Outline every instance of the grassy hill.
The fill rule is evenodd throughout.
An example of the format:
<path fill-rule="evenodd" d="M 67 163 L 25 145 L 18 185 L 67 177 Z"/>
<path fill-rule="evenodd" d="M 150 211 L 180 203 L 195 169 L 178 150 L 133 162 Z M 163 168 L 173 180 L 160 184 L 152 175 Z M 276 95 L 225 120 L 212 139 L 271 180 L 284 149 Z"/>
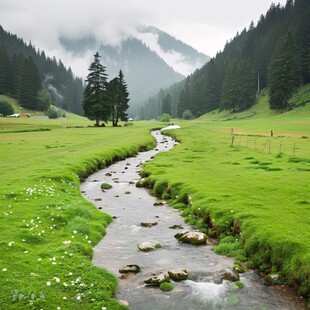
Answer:
<path fill-rule="evenodd" d="M 289 121 L 295 124 L 291 129 L 297 133 L 298 131 L 302 132 L 307 130 L 310 116 L 310 84 L 308 84 L 298 90 L 289 103 L 293 106 L 298 106 L 289 111 L 285 110 L 279 111 L 269 109 L 267 90 L 262 90 L 257 97 L 256 104 L 247 110 L 240 112 L 233 113 L 226 110 L 222 111 L 216 110 L 208 113 L 199 118 L 200 120 L 208 122 L 217 122 L 216 127 L 220 126 L 224 128 L 230 126 L 238 127 L 239 126 L 246 128 L 247 124 L 251 124 L 247 127 L 252 131 L 258 130 L 273 130 L 273 124 L 283 132 L 290 131 L 288 127 L 280 125 L 283 121 L 289 123 Z M 222 121 L 221 125 L 218 124 Z M 248 120 L 252 121 L 249 123 Z"/>
<path fill-rule="evenodd" d="M 44 112 L 41 112 L 30 110 L 25 109 L 20 106 L 17 100 L 11 97 L 4 95 L 0 95 L 0 100 L 4 100 L 11 104 L 14 110 L 14 113 L 19 114 L 21 113 L 30 114 L 31 118 L 12 118 L 0 117 L 0 132 L 13 131 L 29 131 L 47 129 L 57 128 L 62 127 L 83 127 L 92 126 L 93 122 L 89 121 L 87 118 L 70 112 L 64 111 L 65 118 L 53 119 L 47 119 Z M 54 108 L 58 109 L 57 107 L 53 106 Z"/>
<path fill-rule="evenodd" d="M 31 115 L 32 116 L 41 116 L 45 115 L 45 113 L 31 110 L 23 109 L 25 108 L 21 107 L 19 103 L 16 99 L 6 95 L 1 95 L 0 93 L 0 100 L 6 101 L 11 104 L 12 108 L 13 106 L 14 113 L 26 113 Z M 84 117 L 70 112 L 64 111 L 65 114 L 67 119 L 82 120 L 86 120 L 88 119 Z M 54 106 L 53 107 L 57 109 L 59 108 L 55 106 Z"/>

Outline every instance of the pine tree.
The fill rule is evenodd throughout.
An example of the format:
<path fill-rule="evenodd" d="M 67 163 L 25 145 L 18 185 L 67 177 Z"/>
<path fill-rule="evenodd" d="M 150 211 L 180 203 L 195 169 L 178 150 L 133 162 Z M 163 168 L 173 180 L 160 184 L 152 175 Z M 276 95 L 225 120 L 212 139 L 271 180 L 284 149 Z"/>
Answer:
<path fill-rule="evenodd" d="M 298 54 L 295 42 L 290 32 L 285 37 L 280 39 L 277 45 L 274 53 L 272 59 L 271 64 L 269 68 L 268 75 L 269 99 L 269 104 L 271 109 L 279 109 L 288 108 L 288 101 L 298 86 L 299 82 L 299 63 Z"/>
<path fill-rule="evenodd" d="M 12 70 L 13 74 L 12 81 L 12 94 L 14 97 L 18 97 L 18 93 L 20 85 L 20 79 L 22 72 L 23 65 L 25 57 L 20 51 L 19 53 L 15 54 L 14 55 L 12 61 Z"/>
<path fill-rule="evenodd" d="M 38 69 L 31 56 L 24 59 L 23 65 L 20 72 L 18 90 L 18 99 L 21 105 L 25 108 L 29 109 L 36 110 L 36 101 L 37 95 L 41 88 L 41 81 Z"/>
<path fill-rule="evenodd" d="M 219 107 L 220 99 L 220 86 L 217 69 L 214 59 L 211 59 L 209 63 L 207 65 L 206 71 L 202 84 L 202 98 L 205 106 L 204 107 L 204 111 L 207 112 Z"/>
<path fill-rule="evenodd" d="M 250 59 L 243 59 L 239 64 L 239 72 L 237 80 L 238 82 L 238 93 L 239 95 L 237 101 L 238 110 L 241 111 L 246 109 L 253 105 L 255 103 L 256 91 L 256 76 L 254 68 Z"/>
<path fill-rule="evenodd" d="M 185 91 L 183 88 L 180 93 L 177 105 L 177 116 L 181 118 L 182 117 L 182 113 L 186 110 L 186 98 Z"/>
<path fill-rule="evenodd" d="M 9 93 L 9 83 L 10 71 L 9 60 L 6 48 L 4 46 L 0 46 L 0 93 L 7 94 Z"/>
<path fill-rule="evenodd" d="M 168 94 L 168 95 L 164 97 L 162 104 L 162 113 L 166 113 L 170 115 L 170 116 L 172 115 L 171 98 L 170 94 Z"/>
<path fill-rule="evenodd" d="M 95 119 L 95 126 L 99 126 L 99 120 L 107 121 L 110 114 L 110 110 L 108 97 L 107 90 L 107 76 L 105 68 L 100 62 L 100 56 L 98 52 L 94 55 L 94 60 L 91 64 L 89 68 L 89 73 L 86 80 L 86 86 L 84 91 L 83 102 L 83 107 L 85 115 L 91 119 Z"/>
<path fill-rule="evenodd" d="M 237 64 L 234 60 L 228 67 L 225 76 L 222 88 L 221 99 L 221 104 L 220 108 L 223 109 L 235 111 L 237 107 L 238 97 L 239 96 L 238 91 L 238 83 L 237 79 L 238 75 L 238 68 Z"/>
<path fill-rule="evenodd" d="M 118 125 L 119 120 L 125 121 L 129 120 L 126 112 L 129 106 L 128 104 L 129 100 L 129 94 L 128 92 L 126 83 L 124 79 L 124 75 L 120 69 L 119 76 L 111 80 L 108 84 L 108 89 L 110 104 L 110 106 L 112 122 L 113 127 L 117 127 Z"/>
<path fill-rule="evenodd" d="M 129 105 L 128 103 L 130 99 L 129 98 L 129 94 L 128 90 L 127 85 L 124 79 L 124 75 L 122 71 L 120 69 L 118 79 L 119 79 L 120 91 L 120 97 L 118 108 L 118 118 L 123 121 L 127 121 L 128 119 L 127 111 L 129 107 Z"/>

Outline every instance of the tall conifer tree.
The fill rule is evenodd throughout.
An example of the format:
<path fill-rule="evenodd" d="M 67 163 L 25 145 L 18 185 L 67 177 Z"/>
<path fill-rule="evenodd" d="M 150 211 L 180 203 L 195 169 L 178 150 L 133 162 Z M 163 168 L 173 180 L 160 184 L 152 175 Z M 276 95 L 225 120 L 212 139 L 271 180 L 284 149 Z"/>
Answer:
<path fill-rule="evenodd" d="M 288 101 L 299 84 L 299 62 L 297 48 L 294 40 L 290 31 L 285 37 L 279 40 L 272 58 L 268 73 L 269 102 L 270 108 L 273 109 L 279 109 L 288 108 Z"/>
<path fill-rule="evenodd" d="M 29 109 L 36 110 L 36 100 L 38 92 L 41 90 L 41 81 L 39 71 L 37 66 L 34 62 L 31 56 L 24 59 L 23 65 L 20 72 L 18 90 L 18 98 L 21 105 L 25 108 Z"/>
<path fill-rule="evenodd" d="M 126 82 L 125 82 L 123 73 L 120 69 L 119 75 L 108 83 L 108 90 L 110 99 L 111 113 L 112 123 L 113 127 L 119 126 L 118 125 L 119 120 L 125 121 L 129 120 L 126 112 L 129 106 L 128 104 L 129 100 L 129 94 L 127 88 Z"/>
<path fill-rule="evenodd" d="M 89 68 L 89 73 L 86 80 L 86 86 L 84 92 L 83 103 L 83 107 L 85 115 L 91 119 L 95 119 L 95 126 L 99 126 L 99 121 L 102 120 L 107 121 L 110 114 L 109 102 L 108 98 L 107 89 L 107 76 L 105 67 L 100 63 L 100 56 L 98 52 L 94 56 L 94 60 L 91 64 Z"/>

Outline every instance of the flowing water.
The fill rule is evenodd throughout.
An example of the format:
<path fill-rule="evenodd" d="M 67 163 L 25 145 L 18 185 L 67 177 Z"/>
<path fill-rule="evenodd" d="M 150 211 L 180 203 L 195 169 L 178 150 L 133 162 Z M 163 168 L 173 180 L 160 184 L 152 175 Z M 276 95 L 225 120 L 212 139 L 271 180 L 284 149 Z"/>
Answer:
<path fill-rule="evenodd" d="M 185 229 L 192 229 L 183 220 L 178 211 L 167 205 L 153 206 L 157 199 L 151 195 L 147 189 L 135 187 L 135 183 L 140 180 L 141 164 L 150 160 L 158 153 L 170 150 L 176 143 L 169 137 L 164 136 L 158 131 L 152 133 L 158 142 L 155 150 L 140 153 L 135 157 L 130 157 L 92 175 L 81 185 L 81 190 L 85 198 L 92 202 L 96 207 L 113 216 L 113 223 L 108 226 L 106 235 L 100 243 L 94 248 L 93 264 L 105 268 L 120 278 L 119 269 L 130 264 L 135 264 L 141 267 L 141 272 L 120 280 L 117 297 L 121 302 L 128 303 L 131 310 L 187 310 L 214 309 L 283 310 L 306 309 L 303 300 L 287 288 L 280 286 L 267 287 L 261 284 L 260 278 L 253 272 L 241 274 L 240 280 L 245 286 L 241 289 L 236 289 L 232 283 L 227 281 L 220 283 L 219 276 L 223 271 L 233 265 L 233 259 L 217 255 L 212 250 L 212 244 L 197 246 L 178 242 L 174 235 L 180 230 L 168 228 L 174 225 L 180 225 Z M 157 288 L 144 286 L 144 280 L 159 272 L 164 272 L 176 268 L 183 268 L 187 270 L 189 275 L 189 280 L 173 283 L 176 288 L 171 292 L 164 292 Z M 145 241 L 160 243 L 162 247 L 150 252 L 143 252 L 138 250 L 138 245 Z M 111 184 L 113 188 L 103 192 L 100 186 L 102 182 Z M 156 226 L 148 227 L 142 227 L 141 222 L 156 222 Z"/>

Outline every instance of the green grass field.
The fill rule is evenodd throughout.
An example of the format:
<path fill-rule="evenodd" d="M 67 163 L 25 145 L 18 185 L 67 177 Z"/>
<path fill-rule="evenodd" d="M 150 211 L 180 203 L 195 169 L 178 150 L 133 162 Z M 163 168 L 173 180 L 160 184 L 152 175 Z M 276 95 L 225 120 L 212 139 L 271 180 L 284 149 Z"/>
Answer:
<path fill-rule="evenodd" d="M 140 147 L 150 148 L 155 145 L 148 129 L 165 125 L 153 122 L 137 122 L 132 126 L 116 128 L 93 128 L 93 123 L 82 118 L 73 116 L 66 120 L 24 119 L 0 118 L 0 156 L 1 178 L 0 207 L 1 216 L 0 261 L 1 309 L 125 309 L 113 299 L 118 280 L 106 271 L 91 265 L 93 246 L 100 241 L 111 218 L 83 199 L 79 190 L 79 181 L 99 168 L 109 164 L 114 160 L 136 153 Z M 302 294 L 309 297 L 310 282 L 310 187 L 309 104 L 287 113 L 271 113 L 266 107 L 266 97 L 262 95 L 255 106 L 249 111 L 237 114 L 212 112 L 196 120 L 179 122 L 182 128 L 170 133 L 183 143 L 170 152 L 161 154 L 143 168 L 146 175 L 150 175 L 147 180 L 156 194 L 171 200 L 173 206 L 179 208 L 186 221 L 197 226 L 211 236 L 233 234 L 236 238 L 225 237 L 216 251 L 223 254 L 231 255 L 267 273 L 272 271 L 280 273 L 285 282 L 299 289 Z M 231 127 L 235 135 L 233 148 L 232 143 Z M 269 137 L 272 129 L 275 136 Z"/>
<path fill-rule="evenodd" d="M 174 207 L 179 208 L 186 221 L 213 236 L 235 235 L 237 239 L 225 238 L 228 242 L 220 244 L 215 250 L 220 253 L 233 256 L 242 261 L 246 261 L 249 266 L 257 268 L 266 273 L 279 273 L 283 282 L 297 288 L 303 296 L 310 298 L 310 138 L 310 103 L 303 108 L 284 113 L 269 113 L 268 117 L 266 112 L 250 117 L 244 117 L 249 111 L 233 115 L 226 112 L 213 112 L 195 120 L 181 123 L 182 128 L 169 133 L 182 143 L 168 153 L 159 154 L 153 161 L 145 165 L 146 184 L 153 187 L 153 192 L 165 199 L 169 199 Z M 266 97 L 262 96 L 256 105 L 252 109 L 263 108 Z M 231 127 L 235 135 L 233 147 L 232 142 Z M 274 136 L 270 137 L 270 130 L 274 130 Z"/>
<path fill-rule="evenodd" d="M 69 128 L 63 127 L 61 121 L 35 120 L 31 119 L 4 119 L 13 130 L 0 133 L 0 164 L 1 168 L 0 219 L 1 230 L 0 253 L 0 299 L 1 309 L 105 309 L 120 309 L 125 308 L 116 303 L 113 297 L 118 281 L 105 270 L 96 267 L 91 264 L 93 246 L 101 240 L 105 232 L 106 225 L 112 221 L 111 217 L 99 211 L 91 204 L 83 199 L 79 190 L 79 180 L 101 167 L 108 165 L 114 160 L 124 158 L 137 152 L 140 147 L 152 148 L 155 144 L 148 130 L 155 124 L 142 122 L 129 127 L 113 128 Z M 17 121 L 32 128 L 48 127 L 50 131 L 17 132 L 21 127 Z M 80 121 L 72 121 L 71 126 L 82 126 Z"/>

